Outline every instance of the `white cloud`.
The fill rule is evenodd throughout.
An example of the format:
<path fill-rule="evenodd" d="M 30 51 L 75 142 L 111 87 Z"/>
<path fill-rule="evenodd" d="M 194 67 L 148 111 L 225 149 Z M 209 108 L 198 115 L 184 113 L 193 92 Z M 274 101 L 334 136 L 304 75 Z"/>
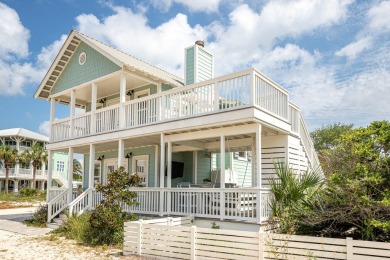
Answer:
<path fill-rule="evenodd" d="M 372 7 L 368 12 L 369 24 L 369 28 L 373 30 L 385 32 L 390 30 L 389 13 L 390 15 L 390 1 L 384 1 L 377 5 Z"/>
<path fill-rule="evenodd" d="M 349 59 L 355 59 L 360 53 L 369 48 L 372 46 L 372 38 L 369 36 L 368 36 L 351 43 L 344 47 L 340 50 L 335 53 L 337 57 L 338 56 L 345 56 Z"/>
<path fill-rule="evenodd" d="M 24 58 L 28 56 L 28 40 L 30 36 L 29 30 L 25 28 L 21 22 L 19 17 L 16 11 L 4 4 L 0 2 L 0 15 L 1 19 L 0 28 L 0 56 L 2 60 L 10 60 L 13 56 Z"/>
<path fill-rule="evenodd" d="M 159 25 L 155 28 L 149 27 L 147 17 L 142 13 L 135 13 L 131 10 L 123 7 L 112 7 L 115 13 L 105 18 L 101 21 L 96 16 L 89 14 L 80 15 L 75 19 L 78 23 L 77 29 L 93 37 L 145 61 L 164 69 L 182 76 L 183 68 L 182 70 L 184 48 L 194 44 L 195 39 L 204 39 L 207 35 L 206 31 L 201 26 L 197 25 L 191 27 L 187 20 L 187 16 L 180 13 L 168 21 Z"/>
<path fill-rule="evenodd" d="M 40 133 L 46 136 L 50 136 L 50 121 L 44 121 L 39 125 L 38 129 L 39 133 Z"/>
<path fill-rule="evenodd" d="M 213 12 L 217 12 L 220 4 L 221 0 L 153 0 L 151 1 L 154 7 L 158 8 L 162 11 L 165 12 L 169 10 L 174 3 L 182 4 L 183 5 L 187 7 L 190 11 L 197 12 L 203 11 L 208 13 Z"/>

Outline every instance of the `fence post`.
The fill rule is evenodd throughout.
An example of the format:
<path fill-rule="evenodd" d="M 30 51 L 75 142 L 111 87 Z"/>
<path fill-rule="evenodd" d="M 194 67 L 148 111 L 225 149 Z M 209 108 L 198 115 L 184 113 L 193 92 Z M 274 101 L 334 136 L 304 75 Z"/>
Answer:
<path fill-rule="evenodd" d="M 167 217 L 167 224 L 168 226 L 172 226 L 172 217 Z"/>
<path fill-rule="evenodd" d="M 259 260 L 263 260 L 264 258 L 264 233 L 262 232 L 260 232 L 261 230 L 257 233 L 259 234 L 259 239 L 258 243 L 259 249 Z"/>
<path fill-rule="evenodd" d="M 347 260 L 353 260 L 353 238 L 349 237 L 347 237 L 346 240 L 346 245 L 347 249 L 346 247 L 347 255 Z"/>
<path fill-rule="evenodd" d="M 196 259 L 196 226 L 192 225 L 191 228 L 191 258 L 189 259 L 193 260 Z"/>
<path fill-rule="evenodd" d="M 143 219 L 139 220 L 138 227 L 138 239 L 137 243 L 138 241 L 137 250 L 137 255 L 142 255 L 142 228 L 143 228 L 142 225 L 143 220 L 141 220 Z"/>

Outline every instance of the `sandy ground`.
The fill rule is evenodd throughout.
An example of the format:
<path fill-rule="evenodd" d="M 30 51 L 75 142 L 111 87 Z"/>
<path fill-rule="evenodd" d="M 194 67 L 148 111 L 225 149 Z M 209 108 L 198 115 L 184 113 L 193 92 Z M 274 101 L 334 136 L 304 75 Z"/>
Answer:
<path fill-rule="evenodd" d="M 135 260 L 142 259 L 146 260 L 147 258 L 142 258 L 135 256 L 118 256 L 118 250 L 105 250 L 88 247 L 78 244 L 74 241 L 61 238 L 52 235 L 34 236 L 28 236 L 2 230 L 0 230 L 0 259 L 59 259 L 65 259 L 74 260 L 81 259 L 85 260 L 94 259 L 128 259 Z"/>

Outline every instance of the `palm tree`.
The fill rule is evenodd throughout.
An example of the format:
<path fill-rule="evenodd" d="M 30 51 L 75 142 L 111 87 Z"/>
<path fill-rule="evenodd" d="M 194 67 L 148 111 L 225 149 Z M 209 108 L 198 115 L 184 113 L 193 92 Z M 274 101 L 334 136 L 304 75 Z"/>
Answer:
<path fill-rule="evenodd" d="M 323 186 L 324 182 L 323 176 L 318 170 L 312 171 L 307 171 L 299 174 L 283 163 L 274 163 L 275 172 L 278 178 L 271 179 L 269 183 L 273 193 L 273 197 L 270 204 L 272 217 L 273 219 L 278 221 L 282 232 L 291 233 L 294 228 L 294 213 L 300 211 L 306 207 L 311 207 L 316 196 Z"/>
<path fill-rule="evenodd" d="M 10 149 L 12 148 L 8 145 L 4 146 L 0 146 L 0 159 L 3 163 L 6 170 L 5 187 L 5 192 L 8 193 L 9 171 L 9 169 L 18 162 L 19 158 L 19 154 L 17 150 L 15 149 Z"/>
<path fill-rule="evenodd" d="M 39 144 L 35 144 L 27 150 L 24 151 L 22 155 L 22 160 L 23 160 L 27 163 L 31 162 L 33 167 L 33 179 L 31 184 L 31 188 L 35 188 L 36 172 L 37 168 L 42 165 L 43 162 L 47 163 L 48 159 L 48 156 L 43 146 Z"/>
<path fill-rule="evenodd" d="M 76 160 L 78 159 L 73 159 L 73 178 L 75 181 L 80 180 L 81 180 L 82 177 L 81 177 L 83 173 L 82 169 L 82 165 L 81 165 L 80 161 Z"/>

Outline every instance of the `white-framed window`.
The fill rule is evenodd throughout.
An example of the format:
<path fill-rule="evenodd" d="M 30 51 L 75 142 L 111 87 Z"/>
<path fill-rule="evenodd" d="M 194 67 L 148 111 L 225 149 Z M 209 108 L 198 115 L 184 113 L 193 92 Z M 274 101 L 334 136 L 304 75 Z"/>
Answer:
<path fill-rule="evenodd" d="M 101 183 L 101 162 L 99 161 L 95 161 L 94 166 L 94 185 L 96 186 L 97 184 Z"/>
<path fill-rule="evenodd" d="M 87 57 L 86 53 L 85 52 L 81 52 L 83 53 L 80 53 L 79 58 L 79 63 L 80 65 L 84 65 L 86 61 Z"/>
<path fill-rule="evenodd" d="M 10 140 L 5 140 L 5 145 L 14 146 L 16 145 L 16 141 Z"/>
<path fill-rule="evenodd" d="M 65 162 L 63 161 L 57 161 L 57 172 L 64 172 L 65 170 Z"/>
<path fill-rule="evenodd" d="M 30 147 L 31 147 L 31 141 L 22 141 L 21 144 L 21 146 Z"/>
<path fill-rule="evenodd" d="M 249 151 L 239 151 L 234 153 L 234 157 L 238 159 L 238 160 L 247 161 L 251 161 L 251 152 Z"/>

